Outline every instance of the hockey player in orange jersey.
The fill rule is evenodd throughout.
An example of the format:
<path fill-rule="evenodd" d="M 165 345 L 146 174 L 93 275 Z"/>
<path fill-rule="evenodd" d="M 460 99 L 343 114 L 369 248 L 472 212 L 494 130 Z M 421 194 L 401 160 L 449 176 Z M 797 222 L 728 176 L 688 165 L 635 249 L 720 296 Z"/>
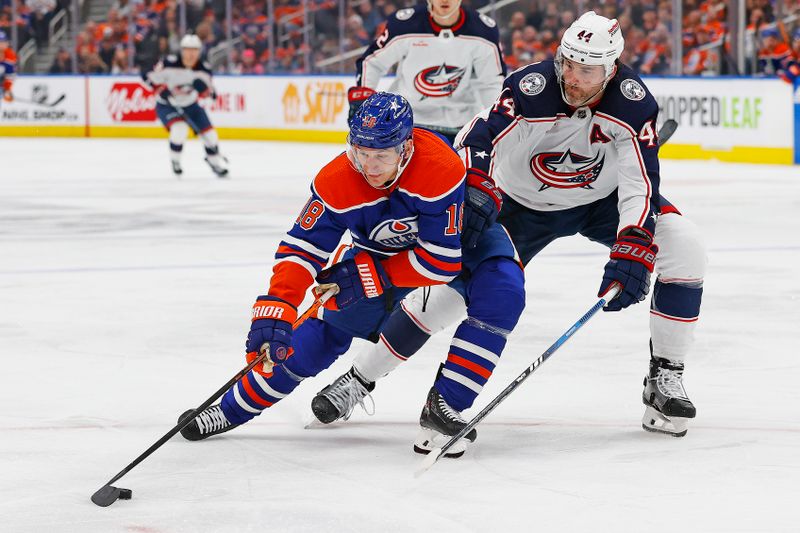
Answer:
<path fill-rule="evenodd" d="M 13 102 L 13 96 L 12 89 L 15 77 L 17 60 L 15 52 L 11 48 L 6 33 L 0 29 L 0 94 L 4 102 Z"/>

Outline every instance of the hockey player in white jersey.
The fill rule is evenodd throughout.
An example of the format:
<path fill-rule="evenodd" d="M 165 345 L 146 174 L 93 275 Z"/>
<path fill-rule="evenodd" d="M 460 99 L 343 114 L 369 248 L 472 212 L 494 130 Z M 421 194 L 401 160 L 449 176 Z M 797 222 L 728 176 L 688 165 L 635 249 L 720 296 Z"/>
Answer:
<path fill-rule="evenodd" d="M 452 142 L 460 129 L 478 112 L 491 104 L 499 93 L 506 70 L 499 43 L 499 32 L 494 20 L 471 9 L 461 8 L 461 0 L 428 0 L 427 8 L 423 5 L 399 10 L 387 19 L 385 31 L 376 39 L 356 63 L 356 85 L 348 90 L 351 117 L 362 102 L 375 91 L 381 78 L 397 64 L 397 76 L 388 91 L 403 95 L 410 103 L 414 111 L 416 125 L 441 133 Z"/>
<path fill-rule="evenodd" d="M 697 413 L 683 386 L 684 361 L 692 344 L 700 309 L 706 265 L 705 248 L 700 230 L 661 195 L 656 124 L 658 104 L 635 73 L 618 60 L 625 44 L 617 21 L 587 12 L 569 27 L 563 37 L 555 60 L 528 65 L 509 75 L 494 105 L 473 119 L 458 136 L 455 147 L 462 148 L 468 173 L 503 191 L 503 202 L 497 222 L 506 228 L 525 265 L 548 244 L 559 237 L 580 234 L 611 248 L 598 294 L 603 297 L 615 283 L 622 286 L 621 294 L 607 305 L 606 311 L 618 311 L 645 299 L 649 291 L 651 271 L 658 271 L 650 307 L 650 367 L 644 380 L 642 428 L 679 437 L 687 433 L 688 421 Z M 428 337 L 460 319 L 464 311 L 446 287 L 435 288 L 427 300 L 411 296 L 395 314 L 405 313 L 410 319 L 391 321 L 408 324 L 393 334 L 418 350 Z M 371 376 L 386 375 L 401 362 L 386 345 L 378 344 L 367 348 L 354 359 L 354 372 Z M 462 236 L 467 240 L 473 228 L 465 227 Z M 403 361 L 412 355 L 406 350 Z"/>
<path fill-rule="evenodd" d="M 212 83 L 212 76 L 209 64 L 201 60 L 202 42 L 198 36 L 189 34 L 182 37 L 180 55 L 168 55 L 142 76 L 146 85 L 156 94 L 156 114 L 169 132 L 170 153 L 173 172 L 178 176 L 183 173 L 180 161 L 183 147 L 190 127 L 203 142 L 206 154 L 205 160 L 218 177 L 226 177 L 228 173 L 227 161 L 219 152 L 217 132 L 213 127 L 206 112 L 198 103 L 199 98 L 216 97 Z"/>

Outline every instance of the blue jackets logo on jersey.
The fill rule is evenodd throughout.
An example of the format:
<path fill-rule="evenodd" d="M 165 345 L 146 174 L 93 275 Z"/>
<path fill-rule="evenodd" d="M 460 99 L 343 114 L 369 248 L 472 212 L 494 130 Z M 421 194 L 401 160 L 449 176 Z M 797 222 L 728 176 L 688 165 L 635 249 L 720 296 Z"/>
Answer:
<path fill-rule="evenodd" d="M 454 66 L 443 64 L 442 65 L 427 68 L 419 72 L 414 79 L 414 88 L 425 97 L 443 97 L 451 95 L 458 87 L 467 69 Z"/>
<path fill-rule="evenodd" d="M 592 189 L 591 185 L 599 176 L 602 170 L 605 158 L 599 153 L 592 158 L 572 153 L 570 149 L 565 152 L 546 152 L 534 155 L 530 164 L 531 171 L 538 180 L 542 182 L 541 191 L 551 187 L 563 189 L 582 188 Z"/>
<path fill-rule="evenodd" d="M 416 217 L 410 217 L 397 220 L 387 220 L 376 226 L 370 234 L 369 239 L 384 246 L 392 248 L 405 248 L 416 243 L 418 239 L 418 225 Z"/>

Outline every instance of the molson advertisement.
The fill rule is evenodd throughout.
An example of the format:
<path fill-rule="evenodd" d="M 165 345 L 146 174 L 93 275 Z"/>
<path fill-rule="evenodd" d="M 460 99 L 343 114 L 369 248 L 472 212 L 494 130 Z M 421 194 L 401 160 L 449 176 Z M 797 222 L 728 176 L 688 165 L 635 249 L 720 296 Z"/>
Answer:
<path fill-rule="evenodd" d="M 791 85 L 776 79 L 718 78 L 650 78 L 644 79 L 660 105 L 662 119 L 675 118 L 680 125 L 671 140 L 661 148 L 662 158 L 717 159 L 726 161 L 791 164 L 795 157 L 796 120 L 800 123 L 800 103 L 795 120 L 795 95 Z M 17 100 L 10 104 L 0 103 L 0 135 L 122 137 L 166 137 L 167 133 L 155 116 L 155 96 L 134 76 L 19 76 L 13 89 Z M 349 76 L 223 76 L 214 77 L 216 98 L 200 100 L 223 139 L 278 140 L 343 143 L 346 136 L 348 107 L 346 92 L 354 78 Z M 382 79 L 381 88 L 389 87 L 391 77 Z"/>

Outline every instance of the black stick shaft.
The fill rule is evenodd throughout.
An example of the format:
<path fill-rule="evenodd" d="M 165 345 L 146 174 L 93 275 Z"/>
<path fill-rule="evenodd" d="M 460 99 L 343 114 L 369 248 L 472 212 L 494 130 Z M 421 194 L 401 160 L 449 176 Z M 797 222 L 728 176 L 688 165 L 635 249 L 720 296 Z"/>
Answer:
<path fill-rule="evenodd" d="M 267 356 L 268 352 L 264 351 L 244 368 L 243 368 L 225 384 L 181 422 L 177 424 L 169 431 L 105 484 L 109 485 L 118 480 L 140 463 L 186 426 L 193 421 L 196 416 L 208 407 L 227 391 L 233 385 L 251 370 Z"/>
<path fill-rule="evenodd" d="M 233 385 L 241 379 L 257 365 L 266 359 L 269 350 L 263 350 L 256 358 L 243 368 L 226 383 L 182 421 L 177 424 L 168 432 L 111 479 L 104 487 L 110 485 L 118 480 L 140 463 L 186 426 L 194 420 L 197 415 L 208 407 L 227 391 Z M 311 306 L 293 325 L 294 330 L 307 319 L 336 292 L 331 288 L 315 300 Z"/>

